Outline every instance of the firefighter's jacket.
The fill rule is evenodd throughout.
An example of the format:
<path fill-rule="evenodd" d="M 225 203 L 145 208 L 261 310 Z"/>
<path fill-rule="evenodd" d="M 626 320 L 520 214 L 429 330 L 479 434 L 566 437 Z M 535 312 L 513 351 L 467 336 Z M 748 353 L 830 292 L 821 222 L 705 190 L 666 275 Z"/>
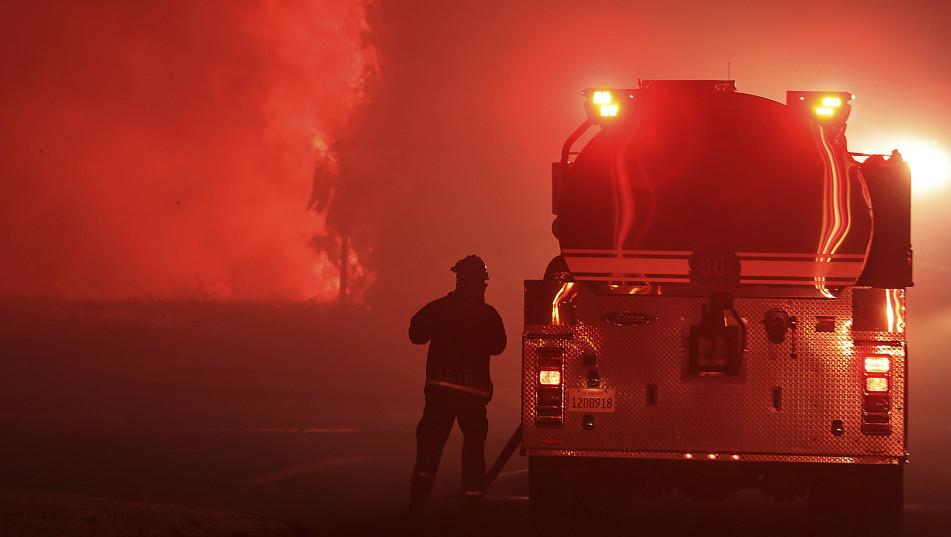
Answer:
<path fill-rule="evenodd" d="M 417 344 L 430 343 L 427 359 L 425 394 L 449 391 L 470 394 L 487 402 L 492 398 L 493 389 L 489 372 L 490 355 L 499 355 L 506 347 L 506 336 L 501 318 L 495 309 L 481 300 L 471 300 L 455 291 L 429 303 L 413 316 L 409 329 L 410 340 Z"/>

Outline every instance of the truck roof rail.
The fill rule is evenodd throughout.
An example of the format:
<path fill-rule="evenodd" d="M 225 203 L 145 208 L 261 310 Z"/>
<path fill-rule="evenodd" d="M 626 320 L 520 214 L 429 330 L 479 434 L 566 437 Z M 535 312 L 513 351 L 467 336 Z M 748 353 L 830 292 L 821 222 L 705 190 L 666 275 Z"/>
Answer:
<path fill-rule="evenodd" d="M 735 80 L 646 80 L 638 79 L 638 89 L 643 90 L 678 91 L 703 92 L 736 92 Z"/>

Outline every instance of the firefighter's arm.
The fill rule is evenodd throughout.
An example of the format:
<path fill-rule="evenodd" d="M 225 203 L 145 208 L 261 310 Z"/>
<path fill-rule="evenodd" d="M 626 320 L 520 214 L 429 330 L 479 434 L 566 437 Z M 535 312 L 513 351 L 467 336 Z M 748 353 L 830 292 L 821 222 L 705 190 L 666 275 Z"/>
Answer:
<path fill-rule="evenodd" d="M 417 312 L 412 318 L 409 328 L 409 337 L 412 343 L 417 344 L 425 344 L 432 338 L 434 327 L 433 303 L 430 303 Z"/>
<path fill-rule="evenodd" d="M 490 308 L 491 312 L 489 325 L 488 338 L 489 355 L 497 355 L 502 353 L 506 346 L 507 338 L 502 320 L 499 314 L 494 308 Z"/>

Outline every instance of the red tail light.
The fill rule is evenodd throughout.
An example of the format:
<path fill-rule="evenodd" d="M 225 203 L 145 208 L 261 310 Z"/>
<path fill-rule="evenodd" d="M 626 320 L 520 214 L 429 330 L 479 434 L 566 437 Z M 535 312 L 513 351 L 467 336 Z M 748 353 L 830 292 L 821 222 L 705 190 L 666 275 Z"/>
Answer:
<path fill-rule="evenodd" d="M 863 364 L 863 385 L 862 416 L 861 429 L 863 434 L 870 435 L 887 435 L 891 433 L 890 418 L 890 382 L 889 373 L 891 369 L 891 359 L 888 355 L 875 354 L 862 356 Z"/>
<path fill-rule="evenodd" d="M 536 389 L 536 425 L 544 427 L 559 427 L 564 425 L 563 387 L 562 383 L 564 364 L 564 349 L 551 347 L 541 347 L 536 350 L 538 370 Z"/>

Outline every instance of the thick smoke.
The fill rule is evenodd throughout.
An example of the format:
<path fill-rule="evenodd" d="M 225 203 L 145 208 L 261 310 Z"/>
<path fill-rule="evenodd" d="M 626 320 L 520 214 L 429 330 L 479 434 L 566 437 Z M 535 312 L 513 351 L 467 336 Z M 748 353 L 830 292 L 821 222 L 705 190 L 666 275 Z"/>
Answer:
<path fill-rule="evenodd" d="M 1 27 L 4 56 L 0 59 L 3 141 L 0 157 L 0 294 L 55 295 L 67 297 L 259 300 L 330 299 L 336 297 L 339 273 L 330 254 L 314 251 L 312 237 L 324 233 L 324 216 L 307 210 L 315 161 L 322 158 L 356 106 L 369 54 L 360 37 L 366 26 L 363 1 L 197 2 L 186 0 L 135 2 L 101 0 L 96 2 L 4 2 Z"/>

